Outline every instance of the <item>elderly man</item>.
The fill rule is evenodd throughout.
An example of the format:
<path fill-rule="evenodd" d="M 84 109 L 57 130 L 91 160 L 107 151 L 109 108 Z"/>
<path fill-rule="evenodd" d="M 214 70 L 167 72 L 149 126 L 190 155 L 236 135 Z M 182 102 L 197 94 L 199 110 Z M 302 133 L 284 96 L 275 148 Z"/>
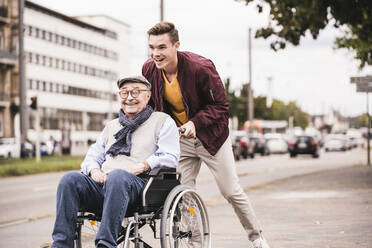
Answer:
<path fill-rule="evenodd" d="M 156 112 L 147 104 L 151 96 L 151 84 L 142 76 L 122 78 L 118 83 L 121 108 L 119 112 L 119 118 L 109 121 L 94 144 L 90 148 L 81 166 L 83 172 L 69 172 L 61 179 L 57 191 L 57 204 L 56 219 L 52 236 L 54 241 L 52 247 L 61 248 L 73 246 L 78 209 L 83 208 L 93 212 L 102 210 L 102 219 L 95 241 L 96 247 L 117 247 L 116 241 L 122 221 L 129 205 L 135 203 L 138 199 L 146 181 L 141 176 L 157 166 L 177 167 L 180 153 L 178 129 L 172 118 L 168 115 L 160 112 Z"/>

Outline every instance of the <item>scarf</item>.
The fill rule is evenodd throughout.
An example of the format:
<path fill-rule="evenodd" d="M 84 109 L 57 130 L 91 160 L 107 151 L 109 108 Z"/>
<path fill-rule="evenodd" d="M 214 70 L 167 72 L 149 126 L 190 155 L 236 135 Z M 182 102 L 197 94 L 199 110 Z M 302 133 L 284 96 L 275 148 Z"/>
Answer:
<path fill-rule="evenodd" d="M 127 118 L 122 109 L 120 110 L 119 115 L 119 123 L 124 127 L 118 131 L 114 136 L 116 141 L 111 147 L 107 150 L 106 155 L 110 154 L 114 157 L 121 154 L 123 155 L 130 156 L 131 146 L 131 141 L 132 133 L 143 123 L 150 117 L 153 112 L 152 106 L 147 105 L 143 110 L 131 119 Z"/>

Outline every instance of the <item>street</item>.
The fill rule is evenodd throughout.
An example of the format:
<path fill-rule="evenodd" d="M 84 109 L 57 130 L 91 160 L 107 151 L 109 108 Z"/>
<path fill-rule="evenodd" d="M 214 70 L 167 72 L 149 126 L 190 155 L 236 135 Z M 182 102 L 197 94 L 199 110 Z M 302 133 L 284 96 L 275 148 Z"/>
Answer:
<path fill-rule="evenodd" d="M 54 220 L 55 208 L 55 193 L 58 182 L 64 173 L 49 173 L 39 175 L 0 179 L 0 205 L 1 209 L 0 218 L 0 247 L 24 247 L 35 248 L 51 240 L 51 232 Z M 248 193 L 253 205 L 269 207 L 268 213 L 262 208 L 256 208 L 258 217 L 263 216 L 264 224 L 268 239 L 272 237 L 277 238 L 279 231 L 284 234 L 287 226 L 281 226 L 277 223 L 275 228 L 268 225 L 270 218 L 269 214 L 273 211 L 272 196 L 258 197 L 256 192 L 264 189 L 275 183 L 279 183 L 292 180 L 296 181 L 296 177 L 312 174 L 318 172 L 359 165 L 366 163 L 366 152 L 360 149 L 356 149 L 347 152 L 321 153 L 320 158 L 315 159 L 310 156 L 300 156 L 296 158 L 289 158 L 289 154 L 279 155 L 273 155 L 265 157 L 258 156 L 254 159 L 243 160 L 236 163 L 236 167 L 242 186 Z M 213 236 L 213 247 L 225 247 L 229 244 L 247 244 L 244 232 L 233 213 L 232 209 L 220 195 L 211 174 L 206 167 L 202 166 L 198 181 L 198 191 L 206 202 L 210 216 Z M 228 222 L 219 220 L 224 217 L 228 216 Z M 223 229 L 229 229 L 228 234 L 224 235 Z M 329 245 L 323 247 L 342 247 Z M 234 234 L 230 234 L 231 230 L 234 230 Z M 287 197 L 279 195 L 274 197 Z M 300 247 L 291 245 L 287 247 Z M 277 248 L 282 246 L 273 246 Z"/>

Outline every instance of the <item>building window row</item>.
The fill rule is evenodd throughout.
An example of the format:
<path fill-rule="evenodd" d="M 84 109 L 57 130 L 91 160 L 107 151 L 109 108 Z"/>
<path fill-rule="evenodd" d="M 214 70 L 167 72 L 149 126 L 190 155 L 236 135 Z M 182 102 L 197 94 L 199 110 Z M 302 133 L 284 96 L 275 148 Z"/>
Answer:
<path fill-rule="evenodd" d="M 48 56 L 30 52 L 26 52 L 26 57 L 28 63 L 40 65 L 57 69 L 59 69 L 76 73 L 83 74 L 91 76 L 113 80 L 117 80 L 117 73 L 111 71 L 105 70 L 100 69 L 85 65 L 58 58 Z"/>
<path fill-rule="evenodd" d="M 60 83 L 44 81 L 44 80 L 31 79 L 27 79 L 27 88 L 31 90 L 36 90 L 46 92 L 61 94 L 73 95 L 94 98 L 106 100 L 117 100 L 118 99 L 116 94 L 111 94 L 109 92 L 105 92 L 93 90 L 82 88 L 70 86 Z M 110 99 L 110 95 L 111 95 L 111 99 Z"/>
<path fill-rule="evenodd" d="M 43 107 L 39 109 L 40 117 L 40 126 L 44 129 L 57 130 L 61 130 L 68 127 L 72 130 L 80 131 L 84 130 L 83 125 L 83 112 L 79 111 L 66 110 L 62 109 L 50 108 L 45 108 Z M 104 122 L 107 118 L 107 114 L 93 113 L 88 112 L 88 122 L 85 130 L 92 131 L 101 131 L 104 127 Z M 29 121 L 31 130 L 35 128 L 35 119 L 34 115 L 30 115 Z"/>
<path fill-rule="evenodd" d="M 107 49 L 95 46 L 85 42 L 80 41 L 55 33 L 39 28 L 32 26 L 28 25 L 24 27 L 28 36 L 44 40 L 50 42 L 55 43 L 62 46 L 66 46 L 75 49 L 100 56 L 108 58 L 115 60 L 118 60 L 118 53 Z"/>
<path fill-rule="evenodd" d="M 46 108 L 42 107 L 39 108 L 40 118 L 40 126 L 44 129 L 50 129 L 55 130 L 59 129 L 61 130 L 67 126 L 73 129 L 78 131 L 82 130 L 82 111 L 75 111 L 67 110 L 52 108 Z M 30 115 L 30 127 L 34 130 L 35 122 L 34 115 Z"/>

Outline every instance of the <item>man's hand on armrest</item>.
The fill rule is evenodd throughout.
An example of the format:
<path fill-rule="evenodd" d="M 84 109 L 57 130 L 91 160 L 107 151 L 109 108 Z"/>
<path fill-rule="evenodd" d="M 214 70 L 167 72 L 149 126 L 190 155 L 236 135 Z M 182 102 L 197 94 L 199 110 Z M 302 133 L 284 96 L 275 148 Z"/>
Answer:
<path fill-rule="evenodd" d="M 97 168 L 95 168 L 90 171 L 90 175 L 93 180 L 99 184 L 103 185 L 105 182 L 107 178 L 107 174 L 105 173 L 101 170 Z"/>
<path fill-rule="evenodd" d="M 146 171 L 151 168 L 150 167 L 149 164 L 145 161 L 146 162 L 138 163 L 134 164 L 130 166 L 126 166 L 125 170 L 126 170 L 131 173 L 135 175 L 138 175 Z"/>

